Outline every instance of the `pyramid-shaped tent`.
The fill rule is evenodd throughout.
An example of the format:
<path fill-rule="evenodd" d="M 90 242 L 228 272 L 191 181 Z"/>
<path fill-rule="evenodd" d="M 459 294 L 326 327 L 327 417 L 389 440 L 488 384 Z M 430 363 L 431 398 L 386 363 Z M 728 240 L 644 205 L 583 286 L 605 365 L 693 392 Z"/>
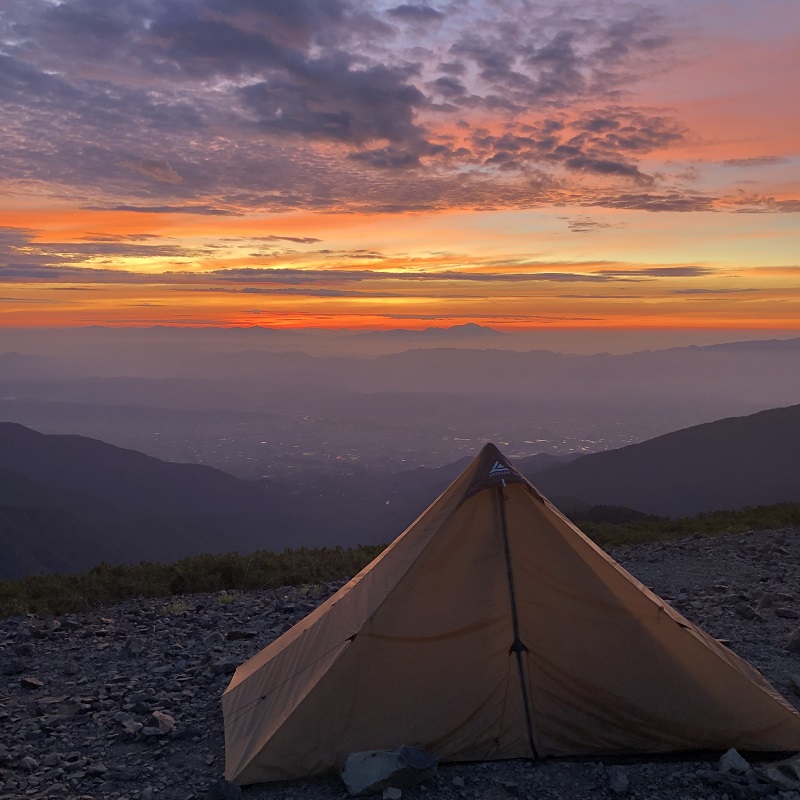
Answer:
<path fill-rule="evenodd" d="M 751 666 L 686 619 L 641 584 L 562 516 L 492 445 L 487 445 L 469 467 L 393 544 L 330 599 L 237 670 L 223 697 L 227 778 L 240 784 L 311 776 L 342 765 L 349 752 L 409 745 L 425 748 L 446 762 L 530 757 L 648 753 L 736 747 L 748 751 L 800 750 L 800 715 Z"/>

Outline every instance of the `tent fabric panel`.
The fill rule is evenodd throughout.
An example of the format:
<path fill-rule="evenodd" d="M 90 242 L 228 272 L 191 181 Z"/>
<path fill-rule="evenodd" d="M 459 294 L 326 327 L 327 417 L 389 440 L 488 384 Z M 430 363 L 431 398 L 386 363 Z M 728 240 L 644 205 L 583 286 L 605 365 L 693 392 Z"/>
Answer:
<path fill-rule="evenodd" d="M 519 487 L 508 487 L 506 509 L 522 626 L 521 635 L 530 652 L 526 655 L 539 755 L 565 755 L 739 748 L 771 751 L 800 748 L 800 717 L 749 665 L 690 623 L 633 578 L 553 509 Z"/>
<path fill-rule="evenodd" d="M 238 781 L 273 780 L 316 774 L 343 762 L 349 752 L 406 745 L 420 746 L 448 761 L 530 756 L 518 676 L 509 649 L 513 639 L 505 561 L 492 498 L 485 492 L 462 504 L 429 544 L 423 557 L 412 566 L 329 669 L 270 734 L 237 777 Z"/>
<path fill-rule="evenodd" d="M 504 710 L 520 709 L 518 681 L 508 681 L 508 673 L 486 676 L 475 661 L 460 668 L 465 682 L 477 685 L 477 691 L 467 694 L 453 690 L 454 674 L 450 671 L 443 675 L 441 664 L 430 657 L 439 649 L 417 645 L 403 647 L 404 661 L 398 664 L 396 648 L 383 644 L 377 647 L 365 636 L 360 644 L 358 637 L 344 657 L 332 665 L 325 677 L 294 710 L 289 719 L 281 725 L 235 779 L 237 783 L 284 780 L 322 774 L 342 765 L 349 753 L 374 749 L 393 749 L 402 744 L 422 747 L 448 761 L 523 757 L 531 755 L 524 736 L 509 735 L 522 727 L 513 719 L 504 719 Z M 427 681 L 443 687 L 442 691 L 427 695 Z M 411 670 L 405 659 L 418 661 Z M 500 731 L 506 735 L 498 742 Z"/>
<path fill-rule="evenodd" d="M 238 667 L 225 692 L 231 691 L 240 683 L 275 660 L 279 653 L 290 647 L 308 631 L 321 624 L 332 628 L 331 646 L 344 635 L 349 636 L 358 631 L 364 621 L 409 568 L 448 517 L 454 512 L 462 498 L 464 487 L 469 483 L 473 468 L 468 468 L 425 512 L 368 565 L 336 593 L 269 645 Z M 303 643 L 303 651 L 310 649 Z"/>
<path fill-rule="evenodd" d="M 445 522 L 456 510 L 473 471 L 469 467 L 406 531 L 352 580 L 312 613 L 237 669 L 222 698 L 226 746 L 226 775 L 235 776 L 263 747 L 264 743 L 283 723 L 324 673 L 318 665 L 329 662 L 328 656 L 345 647 L 387 595 L 414 563 Z M 259 698 L 269 696 L 279 688 L 282 702 L 269 704 Z"/>
<path fill-rule="evenodd" d="M 333 664 L 350 645 L 349 640 L 326 653 L 304 669 L 293 670 L 293 664 L 286 660 L 282 660 L 283 675 L 274 670 L 262 680 L 250 681 L 244 685 L 248 690 L 246 694 L 241 691 L 223 695 L 223 708 L 225 739 L 225 775 L 228 780 L 247 783 L 253 780 L 242 780 L 250 771 L 253 759 L 324 676 L 328 674 Z M 280 774 L 276 773 L 271 777 L 255 778 L 254 780 L 280 780 Z M 257 673 L 255 678 L 262 677 Z"/>

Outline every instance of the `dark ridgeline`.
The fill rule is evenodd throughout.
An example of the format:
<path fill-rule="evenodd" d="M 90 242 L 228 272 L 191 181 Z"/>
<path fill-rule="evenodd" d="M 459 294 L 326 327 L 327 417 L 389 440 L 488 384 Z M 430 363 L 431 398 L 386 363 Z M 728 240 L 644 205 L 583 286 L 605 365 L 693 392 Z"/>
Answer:
<path fill-rule="evenodd" d="M 359 469 L 350 474 L 295 473 L 260 484 L 239 479 L 211 467 L 170 463 L 84 437 L 44 435 L 13 423 L 0 424 L 0 579 L 40 572 L 73 572 L 103 562 L 171 561 L 188 555 L 305 546 L 373 544 L 393 540 L 449 483 L 464 467 L 461 461 L 438 469 L 421 468 L 398 473 Z M 597 510 L 602 519 L 637 519 L 629 510 L 676 517 L 703 511 L 800 500 L 800 405 L 692 427 L 621 449 L 589 455 L 553 467 L 553 457 L 545 454 L 517 461 L 517 468 L 566 511 L 579 510 L 585 519 L 591 506 L 625 507 Z"/>
<path fill-rule="evenodd" d="M 592 505 L 603 504 L 625 506 L 644 512 L 667 516 L 688 516 L 717 509 L 736 509 L 748 506 L 800 501 L 800 404 L 761 412 L 743 417 L 729 418 L 680 430 L 637 444 L 614 450 L 589 455 L 538 474 L 535 483 L 545 495 L 574 497 Z"/>

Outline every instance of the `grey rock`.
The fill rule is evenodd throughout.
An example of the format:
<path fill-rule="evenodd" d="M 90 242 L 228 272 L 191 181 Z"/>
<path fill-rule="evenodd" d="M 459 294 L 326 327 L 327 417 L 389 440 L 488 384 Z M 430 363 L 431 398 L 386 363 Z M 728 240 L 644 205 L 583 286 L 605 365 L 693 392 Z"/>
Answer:
<path fill-rule="evenodd" d="M 794 653 L 800 654 L 800 626 L 792 632 L 786 645 L 786 649 Z"/>
<path fill-rule="evenodd" d="M 139 781 L 142 777 L 143 771 L 140 767 L 134 766 L 129 766 L 122 769 L 107 773 L 107 777 L 112 780 L 122 782 L 134 782 Z"/>
<path fill-rule="evenodd" d="M 399 788 L 393 787 L 388 787 L 383 791 L 382 796 L 382 800 L 399 800 L 402 796 L 402 792 Z"/>
<path fill-rule="evenodd" d="M 138 656 L 145 650 L 145 643 L 143 639 L 139 637 L 131 637 L 126 642 L 123 648 L 123 654 L 130 656 Z"/>
<path fill-rule="evenodd" d="M 240 787 L 226 780 L 220 780 L 214 782 L 210 785 L 206 794 L 206 800 L 243 800 L 244 795 Z"/>
<path fill-rule="evenodd" d="M 740 602 L 735 605 L 734 610 L 738 616 L 744 619 L 753 620 L 760 619 L 760 618 L 756 611 L 746 602 Z"/>
<path fill-rule="evenodd" d="M 165 712 L 161 711 L 154 711 L 148 719 L 145 727 L 142 732 L 146 735 L 163 735 L 168 734 L 175 729 L 175 721 L 173 717 Z M 155 734 L 147 733 L 148 729 L 155 729 Z"/>
<path fill-rule="evenodd" d="M 232 674 L 234 673 L 238 665 L 238 661 L 231 659 L 225 659 L 213 662 L 211 666 L 212 670 L 215 675 Z"/>
<path fill-rule="evenodd" d="M 763 775 L 765 779 L 783 791 L 792 791 L 800 789 L 800 783 L 794 775 L 788 774 L 788 770 L 784 770 L 778 765 L 773 765 L 763 769 Z"/>
<path fill-rule="evenodd" d="M 771 765 L 771 768 L 778 770 L 786 777 L 800 783 L 800 755 L 797 755 Z"/>
<path fill-rule="evenodd" d="M 729 773 L 742 774 L 746 773 L 750 766 L 749 762 L 741 756 L 735 748 L 730 748 L 720 759 L 717 766 L 718 771 L 722 773 Z"/>
<path fill-rule="evenodd" d="M 722 785 L 728 783 L 728 775 L 715 770 L 707 769 L 701 769 L 697 771 L 696 776 L 704 781 L 713 785 Z"/>
<path fill-rule="evenodd" d="M 465 783 L 463 777 L 459 776 L 455 776 L 452 780 L 452 785 L 458 788 L 465 788 Z"/>
<path fill-rule="evenodd" d="M 127 735 L 132 736 L 137 734 L 144 729 L 143 724 L 130 718 L 128 718 L 122 722 L 123 732 Z"/>
<path fill-rule="evenodd" d="M 27 675 L 20 678 L 20 684 L 24 689 L 33 690 L 37 690 L 43 688 L 44 684 L 42 680 L 33 676 Z"/>
<path fill-rule="evenodd" d="M 248 640 L 254 638 L 256 634 L 254 631 L 240 630 L 231 630 L 227 632 L 227 633 L 225 638 L 229 641 Z"/>
<path fill-rule="evenodd" d="M 608 770 L 609 784 L 609 788 L 612 794 L 619 796 L 627 794 L 630 790 L 630 781 L 627 772 L 622 766 L 616 765 L 612 765 Z"/>
<path fill-rule="evenodd" d="M 18 766 L 21 770 L 26 771 L 32 773 L 38 770 L 39 766 L 38 762 L 33 758 L 29 756 L 24 756 L 20 761 Z"/>
<path fill-rule="evenodd" d="M 364 751 L 350 754 L 341 773 L 341 777 L 351 796 L 362 796 L 381 793 L 386 787 L 409 788 L 435 776 L 438 760 L 425 751 L 418 748 L 402 746 L 393 751 L 383 750 Z"/>

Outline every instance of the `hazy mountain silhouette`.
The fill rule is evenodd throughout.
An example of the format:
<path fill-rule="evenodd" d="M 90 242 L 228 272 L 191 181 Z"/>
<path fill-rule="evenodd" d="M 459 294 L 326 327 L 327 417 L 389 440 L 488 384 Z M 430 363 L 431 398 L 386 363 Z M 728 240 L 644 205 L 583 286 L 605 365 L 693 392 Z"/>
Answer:
<path fill-rule="evenodd" d="M 685 516 L 717 509 L 735 509 L 753 505 L 800 500 L 800 404 L 694 426 L 623 448 L 584 456 L 573 462 L 538 473 L 534 482 L 546 496 L 567 495 L 594 505 L 602 504 L 623 506 L 658 515 Z"/>
<path fill-rule="evenodd" d="M 398 473 L 355 466 L 338 473 L 300 469 L 258 485 L 208 467 L 170 463 L 84 437 L 44 435 L 10 422 L 0 424 L 0 579 L 38 571 L 68 572 L 88 568 L 101 561 L 124 564 L 141 560 L 167 561 L 202 552 L 249 551 L 305 545 L 314 546 L 388 542 L 404 530 L 461 470 L 468 458 L 439 468 L 419 468 Z M 652 514 L 682 516 L 708 510 L 800 500 L 800 409 L 799 405 L 695 426 L 628 447 L 581 457 L 540 455 L 518 460 L 518 468 L 546 495 L 569 513 L 577 510 L 590 520 L 593 506 L 612 506 L 615 517 L 631 519 L 630 509 Z"/>
<path fill-rule="evenodd" d="M 249 551 L 260 547 L 271 549 L 296 544 L 294 530 L 263 486 L 242 480 L 207 466 L 170 463 L 85 437 L 42 434 L 13 423 L 0 423 L 0 574 L 0 578 L 18 577 L 33 572 L 69 572 L 88 568 L 100 562 L 129 563 L 142 560 L 167 561 L 202 552 Z"/>
<path fill-rule="evenodd" d="M 268 502 L 262 487 L 257 484 L 243 481 L 216 469 L 201 465 L 169 463 L 135 451 L 121 448 L 82 436 L 42 434 L 15 423 L 0 423 L 0 469 L 8 470 L 55 489 L 93 497 L 101 503 L 140 512 L 157 513 L 208 513 L 218 511 L 264 511 L 268 509 Z"/>
<path fill-rule="evenodd" d="M 442 340 L 479 337 L 505 337 L 509 335 L 493 328 L 475 323 L 467 323 L 445 327 L 428 327 L 420 330 L 410 329 L 395 329 L 368 331 L 357 335 L 362 338 L 377 339 L 428 340 Z"/>
<path fill-rule="evenodd" d="M 45 435 L 13 423 L 0 423 L 0 553 L 0 578 L 18 577 L 35 572 L 70 572 L 88 568 L 100 562 L 130 563 L 142 560 L 167 561 L 202 552 L 249 551 L 307 545 L 316 546 L 391 541 L 458 475 L 467 459 L 437 469 L 421 468 L 396 474 L 360 468 L 349 473 L 321 474 L 313 470 L 280 478 L 265 485 L 244 481 L 209 467 L 170 463 L 85 437 L 66 435 Z M 545 455 L 528 459 L 529 472 L 552 464 L 554 457 Z"/>

